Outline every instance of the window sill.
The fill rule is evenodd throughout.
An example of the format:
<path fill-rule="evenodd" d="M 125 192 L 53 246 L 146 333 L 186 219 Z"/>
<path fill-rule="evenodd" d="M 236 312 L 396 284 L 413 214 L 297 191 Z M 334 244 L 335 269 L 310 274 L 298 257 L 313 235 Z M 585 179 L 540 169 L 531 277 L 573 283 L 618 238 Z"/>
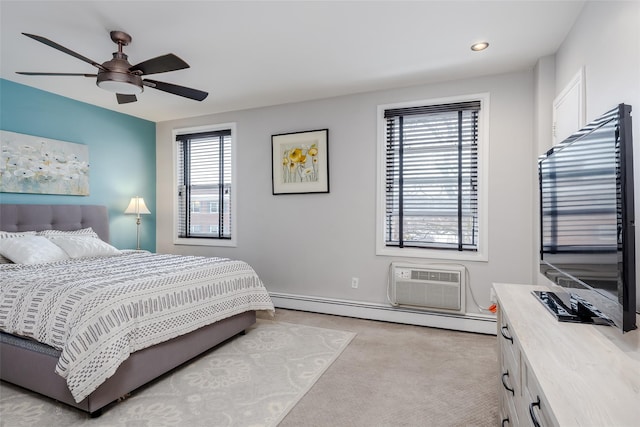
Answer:
<path fill-rule="evenodd" d="M 488 255 L 484 252 L 472 252 L 440 250 L 409 248 L 392 248 L 387 246 L 380 248 L 379 246 L 376 250 L 376 255 L 383 256 L 402 257 L 444 260 L 457 261 L 465 261 L 488 262 Z"/>
<path fill-rule="evenodd" d="M 237 242 L 233 239 L 229 240 L 198 238 L 187 238 L 189 239 L 181 238 L 175 238 L 173 242 L 174 245 L 195 246 L 200 246 L 223 247 L 237 247 Z"/>

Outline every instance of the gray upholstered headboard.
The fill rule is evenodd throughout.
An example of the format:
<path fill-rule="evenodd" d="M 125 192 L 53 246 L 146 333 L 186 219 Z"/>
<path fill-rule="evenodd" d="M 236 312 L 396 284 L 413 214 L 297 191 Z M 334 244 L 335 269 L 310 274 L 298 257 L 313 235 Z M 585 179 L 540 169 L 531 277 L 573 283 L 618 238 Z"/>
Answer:
<path fill-rule="evenodd" d="M 50 229 L 68 231 L 91 227 L 105 242 L 109 242 L 109 224 L 107 207 L 98 205 L 55 205 L 33 204 L 0 204 L 0 231 L 28 231 L 33 230 L 38 231 Z"/>

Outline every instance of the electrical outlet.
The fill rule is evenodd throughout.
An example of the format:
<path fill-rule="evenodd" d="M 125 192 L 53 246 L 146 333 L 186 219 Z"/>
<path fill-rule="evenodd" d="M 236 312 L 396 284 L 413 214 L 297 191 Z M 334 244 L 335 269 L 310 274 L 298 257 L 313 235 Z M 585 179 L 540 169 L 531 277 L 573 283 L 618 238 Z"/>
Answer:
<path fill-rule="evenodd" d="M 355 277 L 353 277 L 351 281 L 351 287 L 355 289 L 358 288 L 359 284 L 359 278 Z"/>

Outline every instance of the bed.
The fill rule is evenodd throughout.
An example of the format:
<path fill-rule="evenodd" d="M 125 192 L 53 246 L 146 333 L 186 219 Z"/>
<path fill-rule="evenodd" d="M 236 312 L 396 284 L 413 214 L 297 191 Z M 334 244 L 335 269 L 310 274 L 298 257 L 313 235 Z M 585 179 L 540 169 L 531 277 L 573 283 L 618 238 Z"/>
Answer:
<path fill-rule="evenodd" d="M 106 406 L 145 384 L 245 330 L 255 322 L 257 310 L 273 311 L 273 305 L 261 281 L 248 264 L 236 260 L 149 253 L 145 251 L 125 251 L 109 252 L 109 225 L 107 207 L 95 205 L 34 205 L 0 204 L 0 230 L 10 237 L 18 236 L 24 241 L 43 242 L 41 235 L 75 257 L 44 263 L 0 263 L 0 379 L 47 396 L 98 417 Z M 77 242 L 102 248 L 96 252 L 77 253 Z M 4 241 L 17 242 L 13 237 Z"/>

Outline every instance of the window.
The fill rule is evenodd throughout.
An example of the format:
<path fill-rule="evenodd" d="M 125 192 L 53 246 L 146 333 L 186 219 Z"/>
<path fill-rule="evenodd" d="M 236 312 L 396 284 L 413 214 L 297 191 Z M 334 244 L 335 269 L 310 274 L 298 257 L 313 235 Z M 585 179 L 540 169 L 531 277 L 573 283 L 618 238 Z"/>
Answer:
<path fill-rule="evenodd" d="M 212 245 L 235 246 L 235 217 L 235 199 L 233 149 L 234 125 L 227 125 L 200 129 L 189 129 L 175 132 L 176 152 L 176 170 L 177 184 L 176 193 L 177 213 L 175 242 L 181 244 Z"/>
<path fill-rule="evenodd" d="M 457 100 L 453 102 L 425 102 L 420 104 L 384 106 L 380 108 L 381 132 L 379 152 L 382 163 L 379 168 L 379 196 L 378 253 L 443 258 L 477 259 L 486 256 L 482 252 L 481 233 L 479 188 L 483 183 L 479 174 L 481 157 L 480 142 L 482 99 Z"/>

